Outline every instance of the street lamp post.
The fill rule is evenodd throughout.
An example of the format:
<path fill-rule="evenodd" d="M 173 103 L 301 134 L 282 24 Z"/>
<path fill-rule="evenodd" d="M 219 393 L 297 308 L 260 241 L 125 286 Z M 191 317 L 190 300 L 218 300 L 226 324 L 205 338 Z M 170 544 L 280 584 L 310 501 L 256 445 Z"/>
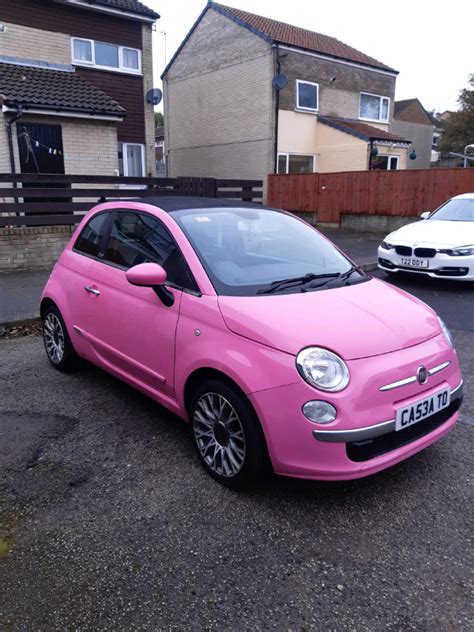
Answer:
<path fill-rule="evenodd" d="M 467 152 L 468 149 L 473 148 L 474 150 L 474 144 L 469 144 L 465 146 L 464 151 L 464 168 L 466 168 L 468 163 Z"/>
<path fill-rule="evenodd" d="M 167 33 L 163 30 L 159 33 L 162 34 L 164 39 L 164 62 L 165 62 L 164 66 L 166 69 L 167 63 Z"/>

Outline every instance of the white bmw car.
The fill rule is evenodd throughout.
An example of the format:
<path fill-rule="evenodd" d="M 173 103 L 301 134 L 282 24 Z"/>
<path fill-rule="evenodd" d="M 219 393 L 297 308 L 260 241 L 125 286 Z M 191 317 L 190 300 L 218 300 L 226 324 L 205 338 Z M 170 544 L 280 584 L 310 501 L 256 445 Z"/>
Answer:
<path fill-rule="evenodd" d="M 443 278 L 464 281 L 474 281 L 474 192 L 453 197 L 432 213 L 422 213 L 422 220 L 404 226 L 388 235 L 378 248 L 378 267 L 388 273 L 407 272 L 427 275 L 434 278 Z"/>

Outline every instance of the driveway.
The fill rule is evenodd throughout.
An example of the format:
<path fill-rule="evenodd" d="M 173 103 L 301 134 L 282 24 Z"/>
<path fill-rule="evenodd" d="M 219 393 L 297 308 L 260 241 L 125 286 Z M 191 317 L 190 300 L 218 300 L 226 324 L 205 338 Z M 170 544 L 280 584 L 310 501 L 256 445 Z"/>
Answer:
<path fill-rule="evenodd" d="M 202 471 L 193 452 L 187 426 L 155 403 L 89 364 L 70 375 L 59 374 L 47 365 L 40 338 L 35 336 L 0 341 L 0 533 L 0 618 L 2 630 L 270 630 L 363 630 L 408 629 L 448 631 L 472 629 L 474 618 L 470 581 L 474 565 L 470 540 L 472 529 L 472 443 L 474 436 L 473 360 L 474 336 L 463 321 L 454 332 L 468 387 L 462 422 L 443 440 L 408 461 L 371 478 L 347 483 L 318 483 L 272 477 L 246 493 L 236 493 L 219 486 Z"/>

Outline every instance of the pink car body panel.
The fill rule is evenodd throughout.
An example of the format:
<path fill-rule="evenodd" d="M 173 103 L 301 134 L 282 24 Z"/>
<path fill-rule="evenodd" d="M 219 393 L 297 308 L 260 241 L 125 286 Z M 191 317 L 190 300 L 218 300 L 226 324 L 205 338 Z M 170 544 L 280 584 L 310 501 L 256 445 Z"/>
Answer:
<path fill-rule="evenodd" d="M 334 480 L 355 478 L 379 471 L 404 459 L 432 443 L 449 431 L 457 420 L 457 413 L 434 431 L 409 444 L 364 462 L 349 460 L 344 442 L 325 443 L 312 436 L 315 428 L 345 430 L 363 428 L 394 419 L 397 409 L 447 386 L 454 390 L 462 383 L 457 356 L 442 333 L 435 313 L 417 299 L 380 281 L 372 280 L 358 285 L 298 294 L 245 297 L 218 296 L 192 246 L 171 215 L 152 205 L 136 202 L 120 202 L 120 208 L 146 212 L 160 219 L 171 232 L 187 262 L 201 291 L 200 296 L 169 287 L 176 300 L 171 307 L 164 306 L 151 288 L 133 286 L 126 280 L 125 271 L 75 252 L 73 246 L 85 223 L 96 213 L 118 208 L 117 201 L 96 206 L 82 221 L 57 263 L 43 292 L 42 300 L 52 300 L 60 310 L 77 353 L 150 396 L 186 420 L 185 389 L 190 376 L 202 368 L 218 370 L 236 383 L 253 404 L 262 425 L 273 467 L 277 473 L 299 477 Z M 351 376 L 349 386 L 339 393 L 324 393 L 307 384 L 296 371 L 295 356 L 303 347 L 323 346 L 339 354 L 347 363 Z M 330 401 L 338 411 L 337 420 L 323 426 L 310 422 L 302 413 L 303 404 L 314 399 Z M 444 363 L 450 363 L 422 386 L 416 382 L 394 390 L 380 391 L 381 387 L 415 374 L 420 365 L 432 368 Z M 100 296 L 84 292 L 84 286 L 99 290 Z"/>

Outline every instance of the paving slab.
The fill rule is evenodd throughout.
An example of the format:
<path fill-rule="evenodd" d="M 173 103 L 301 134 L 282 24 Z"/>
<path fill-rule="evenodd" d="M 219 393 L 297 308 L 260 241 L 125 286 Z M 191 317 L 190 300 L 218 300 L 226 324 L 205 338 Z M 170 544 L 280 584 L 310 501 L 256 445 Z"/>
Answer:
<path fill-rule="evenodd" d="M 31 272 L 16 272 L 8 274 L 0 274 L 0 323 L 14 322 L 34 318 L 39 316 L 39 301 L 42 290 L 50 273 L 49 269 Z"/>

